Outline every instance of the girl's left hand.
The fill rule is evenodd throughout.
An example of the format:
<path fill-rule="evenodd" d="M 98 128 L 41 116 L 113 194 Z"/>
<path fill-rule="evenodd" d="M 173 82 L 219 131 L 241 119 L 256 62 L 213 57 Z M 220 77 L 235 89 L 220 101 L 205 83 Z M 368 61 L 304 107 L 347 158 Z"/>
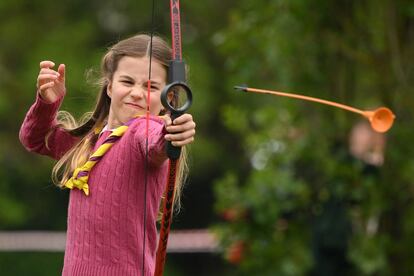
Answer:
<path fill-rule="evenodd" d="M 196 125 L 191 114 L 185 114 L 182 115 L 175 119 L 173 123 L 169 115 L 164 117 L 166 129 L 169 133 L 164 136 L 167 141 L 171 141 L 173 146 L 183 146 L 192 143 L 194 140 L 195 133 L 195 129 Z"/>

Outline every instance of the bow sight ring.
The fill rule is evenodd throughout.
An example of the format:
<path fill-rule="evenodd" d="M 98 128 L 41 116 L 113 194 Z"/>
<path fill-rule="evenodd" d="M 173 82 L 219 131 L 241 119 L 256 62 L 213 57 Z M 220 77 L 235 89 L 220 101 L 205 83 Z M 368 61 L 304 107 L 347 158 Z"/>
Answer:
<path fill-rule="evenodd" d="M 166 85 L 161 94 L 161 102 L 163 106 L 171 112 L 172 119 L 173 118 L 175 118 L 185 113 L 190 107 L 192 103 L 192 94 L 191 90 L 188 85 L 184 82 L 180 81 L 176 81 Z M 172 106 L 168 98 L 169 93 L 174 93 L 177 91 L 184 91 L 186 94 L 186 101 L 183 105 L 176 108 L 176 107 Z"/>

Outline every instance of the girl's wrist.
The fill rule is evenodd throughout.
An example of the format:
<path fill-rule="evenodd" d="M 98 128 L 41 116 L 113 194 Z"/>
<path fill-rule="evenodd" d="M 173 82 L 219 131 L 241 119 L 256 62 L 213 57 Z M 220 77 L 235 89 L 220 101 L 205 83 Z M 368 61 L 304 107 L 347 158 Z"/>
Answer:
<path fill-rule="evenodd" d="M 37 97 L 39 100 L 41 102 L 45 104 L 54 104 L 62 100 L 63 96 L 53 101 L 48 100 L 47 98 L 43 96 L 39 89 L 37 89 Z"/>

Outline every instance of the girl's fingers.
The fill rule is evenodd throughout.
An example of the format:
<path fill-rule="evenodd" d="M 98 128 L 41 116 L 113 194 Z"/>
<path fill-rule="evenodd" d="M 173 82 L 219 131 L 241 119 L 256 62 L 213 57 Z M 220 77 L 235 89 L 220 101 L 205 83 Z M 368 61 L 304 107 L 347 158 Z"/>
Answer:
<path fill-rule="evenodd" d="M 162 116 L 163 119 L 165 123 L 165 126 L 166 128 L 172 124 L 172 122 L 171 118 L 169 114 L 166 114 Z"/>
<path fill-rule="evenodd" d="M 41 74 L 38 76 L 38 80 L 37 78 L 38 82 L 39 82 L 47 80 L 52 80 L 52 81 L 57 79 L 58 77 L 57 75 L 53 74 Z"/>
<path fill-rule="evenodd" d="M 195 129 L 196 127 L 196 125 L 194 121 L 188 121 L 183 124 L 179 124 L 169 125 L 166 126 L 166 130 L 170 133 L 176 133 L 183 132 L 188 130 Z M 176 122 L 176 120 L 173 121 Z"/>
<path fill-rule="evenodd" d="M 193 121 L 193 118 L 191 114 L 186 113 L 182 115 L 175 119 L 173 123 L 175 125 L 179 125 L 189 121 Z"/>
<path fill-rule="evenodd" d="M 46 84 L 53 83 L 52 87 L 53 86 L 55 82 L 58 78 L 59 77 L 53 74 L 42 74 L 38 76 L 37 83 L 37 88 L 42 90 L 47 88 L 42 88 L 44 84 Z"/>
<path fill-rule="evenodd" d="M 39 90 L 42 92 L 49 88 L 51 88 L 56 84 L 53 82 L 54 81 L 50 82 L 44 84 L 39 87 Z"/>
<path fill-rule="evenodd" d="M 53 74 L 57 76 L 61 75 L 60 74 L 60 73 L 52 69 L 47 68 L 43 68 L 41 69 L 39 74 Z"/>
<path fill-rule="evenodd" d="M 45 61 L 41 61 L 40 64 L 40 68 L 51 68 L 55 66 L 55 63 L 51 61 L 47 61 L 49 60 Z"/>
<path fill-rule="evenodd" d="M 58 68 L 58 71 L 52 69 L 50 69 L 56 65 L 53 62 L 49 61 L 43 61 L 39 63 L 41 68 L 39 75 L 55 75 L 60 78 L 59 79 L 60 81 L 64 81 L 65 71 L 65 66 L 64 64 L 60 64 Z"/>
<path fill-rule="evenodd" d="M 65 68 L 64 64 L 60 64 L 56 72 L 53 68 L 55 65 L 55 63 L 51 61 L 45 60 L 40 62 L 40 70 L 39 74 L 37 78 L 37 86 L 38 92 L 43 99 L 48 102 L 54 102 L 65 94 L 65 86 L 64 82 Z"/>
<path fill-rule="evenodd" d="M 65 77 L 65 66 L 64 64 L 60 64 L 58 68 L 58 73 L 60 76 L 60 80 L 63 81 L 64 81 Z"/>
<path fill-rule="evenodd" d="M 184 114 L 174 120 L 173 124 L 171 124 L 171 119 L 164 119 L 166 122 L 166 129 L 169 133 L 165 135 L 165 139 L 172 142 L 172 145 L 177 146 L 183 146 L 192 143 L 194 140 L 196 124 L 194 122 L 191 114 Z"/>
<path fill-rule="evenodd" d="M 194 141 L 194 137 L 190 137 L 190 138 L 180 141 L 174 141 L 173 140 L 172 145 L 177 147 L 184 146 L 193 142 Z"/>
<path fill-rule="evenodd" d="M 192 129 L 184 132 L 173 134 L 170 133 L 170 134 L 165 135 L 165 139 L 168 141 L 175 141 L 177 142 L 186 140 L 195 136 L 195 129 Z"/>

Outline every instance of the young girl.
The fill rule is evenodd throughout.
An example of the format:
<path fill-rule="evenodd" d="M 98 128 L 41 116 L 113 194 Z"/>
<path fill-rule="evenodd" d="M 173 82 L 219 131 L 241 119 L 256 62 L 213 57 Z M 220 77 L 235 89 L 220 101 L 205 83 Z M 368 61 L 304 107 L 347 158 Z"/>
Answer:
<path fill-rule="evenodd" d="M 66 93 L 65 84 L 65 66 L 61 63 L 55 71 L 52 61 L 41 61 L 37 83 L 37 99 L 28 112 L 20 131 L 20 141 L 29 150 L 59 160 L 53 170 L 52 177 L 57 186 L 71 188 L 68 212 L 67 238 L 63 271 L 62 275 L 152 275 L 154 271 L 155 255 L 157 243 L 157 232 L 156 225 L 162 194 L 165 187 L 167 170 L 167 158 L 165 152 L 165 141 L 171 141 L 176 146 L 185 146 L 193 141 L 195 133 L 195 124 L 190 114 L 184 114 L 173 121 L 173 125 L 169 116 L 159 117 L 166 113 L 160 101 L 160 93 L 166 84 L 168 63 L 172 56 L 171 50 L 165 41 L 154 35 L 150 53 L 150 36 L 144 35 L 137 35 L 119 42 L 111 48 L 102 59 L 102 85 L 95 109 L 81 125 L 76 125 L 72 116 L 66 112 L 57 112 Z M 150 115 L 147 134 L 146 108 L 147 104 L 147 84 L 149 73 L 150 54 L 152 58 L 151 67 Z M 179 199 L 180 188 L 183 178 L 182 172 L 177 181 L 177 199 Z M 180 167 L 185 169 L 185 154 L 181 154 Z"/>

